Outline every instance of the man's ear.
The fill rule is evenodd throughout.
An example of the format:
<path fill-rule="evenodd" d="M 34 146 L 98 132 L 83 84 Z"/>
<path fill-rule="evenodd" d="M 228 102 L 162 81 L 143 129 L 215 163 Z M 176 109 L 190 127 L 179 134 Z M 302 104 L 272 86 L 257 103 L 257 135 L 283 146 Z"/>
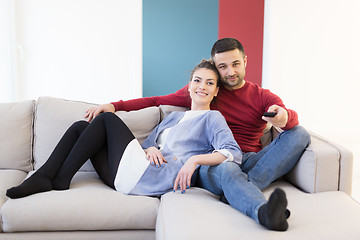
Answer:
<path fill-rule="evenodd" d="M 244 59 L 244 65 L 246 69 L 247 63 L 247 56 L 245 54 Z"/>

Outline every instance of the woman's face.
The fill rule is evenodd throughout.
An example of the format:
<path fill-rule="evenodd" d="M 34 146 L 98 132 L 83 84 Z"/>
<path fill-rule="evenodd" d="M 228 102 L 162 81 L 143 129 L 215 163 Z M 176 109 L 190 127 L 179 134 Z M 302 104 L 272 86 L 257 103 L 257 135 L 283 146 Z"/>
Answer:
<path fill-rule="evenodd" d="M 217 94 L 219 90 L 217 86 L 218 76 L 215 72 L 209 69 L 205 68 L 200 68 L 194 72 L 192 78 L 190 82 L 189 87 L 190 96 L 192 100 L 192 110 L 206 110 L 210 109 L 210 104 L 213 99 Z"/>

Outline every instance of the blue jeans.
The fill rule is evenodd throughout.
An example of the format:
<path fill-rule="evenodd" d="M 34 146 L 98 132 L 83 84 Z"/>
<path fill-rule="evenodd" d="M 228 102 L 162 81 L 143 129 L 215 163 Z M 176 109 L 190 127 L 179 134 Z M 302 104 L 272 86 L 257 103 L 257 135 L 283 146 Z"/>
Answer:
<path fill-rule="evenodd" d="M 310 136 L 302 126 L 296 126 L 295 127 L 282 133 L 266 147 L 257 153 L 243 153 L 243 162 L 240 166 L 232 162 L 225 162 L 216 166 L 201 166 L 199 172 L 197 185 L 219 196 L 224 196 L 231 206 L 257 221 L 258 209 L 267 201 L 261 191 L 270 185 L 273 181 L 289 172 L 295 166 L 305 149 L 310 144 Z"/>

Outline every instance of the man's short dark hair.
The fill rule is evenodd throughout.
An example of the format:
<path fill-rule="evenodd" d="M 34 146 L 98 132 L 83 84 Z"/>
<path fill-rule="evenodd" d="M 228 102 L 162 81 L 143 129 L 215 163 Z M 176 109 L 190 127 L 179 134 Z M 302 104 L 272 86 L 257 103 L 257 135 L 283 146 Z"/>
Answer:
<path fill-rule="evenodd" d="M 211 58 L 212 60 L 215 55 L 215 54 L 229 51 L 237 49 L 239 49 L 240 53 L 241 51 L 244 57 L 245 55 L 245 53 L 244 48 L 240 42 L 236 39 L 232 38 L 224 38 L 222 39 L 218 39 L 220 40 L 216 41 L 212 48 L 211 53 Z"/>

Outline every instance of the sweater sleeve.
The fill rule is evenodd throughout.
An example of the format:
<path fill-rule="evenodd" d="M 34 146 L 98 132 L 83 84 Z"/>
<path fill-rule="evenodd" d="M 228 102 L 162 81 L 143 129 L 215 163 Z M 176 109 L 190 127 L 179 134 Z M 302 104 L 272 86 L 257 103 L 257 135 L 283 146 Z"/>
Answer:
<path fill-rule="evenodd" d="M 285 105 L 281 99 L 276 94 L 272 93 L 268 90 L 267 89 L 264 93 L 265 99 L 265 111 L 267 111 L 269 107 L 276 104 L 277 105 L 285 109 L 288 113 L 288 120 L 286 125 L 281 129 L 285 130 L 288 130 L 299 124 L 298 117 L 298 113 L 297 115 L 296 111 L 289 109 L 286 108 Z"/>
<path fill-rule="evenodd" d="M 191 103 L 191 101 L 190 96 L 188 90 L 188 84 L 181 89 L 177 91 L 174 93 L 162 96 L 157 96 L 141 98 L 125 101 L 121 100 L 117 102 L 112 102 L 110 103 L 114 105 L 116 111 L 128 111 L 137 110 L 153 106 L 166 105 L 171 105 L 185 107 L 190 107 Z"/>
<path fill-rule="evenodd" d="M 214 112 L 210 119 L 211 123 L 209 129 L 213 129 L 213 134 L 212 145 L 215 152 L 219 152 L 223 154 L 223 155 L 227 157 L 227 161 L 233 161 L 241 165 L 242 159 L 242 152 L 239 146 L 236 142 L 231 131 L 228 126 L 224 118 L 219 111 L 214 111 Z"/>

